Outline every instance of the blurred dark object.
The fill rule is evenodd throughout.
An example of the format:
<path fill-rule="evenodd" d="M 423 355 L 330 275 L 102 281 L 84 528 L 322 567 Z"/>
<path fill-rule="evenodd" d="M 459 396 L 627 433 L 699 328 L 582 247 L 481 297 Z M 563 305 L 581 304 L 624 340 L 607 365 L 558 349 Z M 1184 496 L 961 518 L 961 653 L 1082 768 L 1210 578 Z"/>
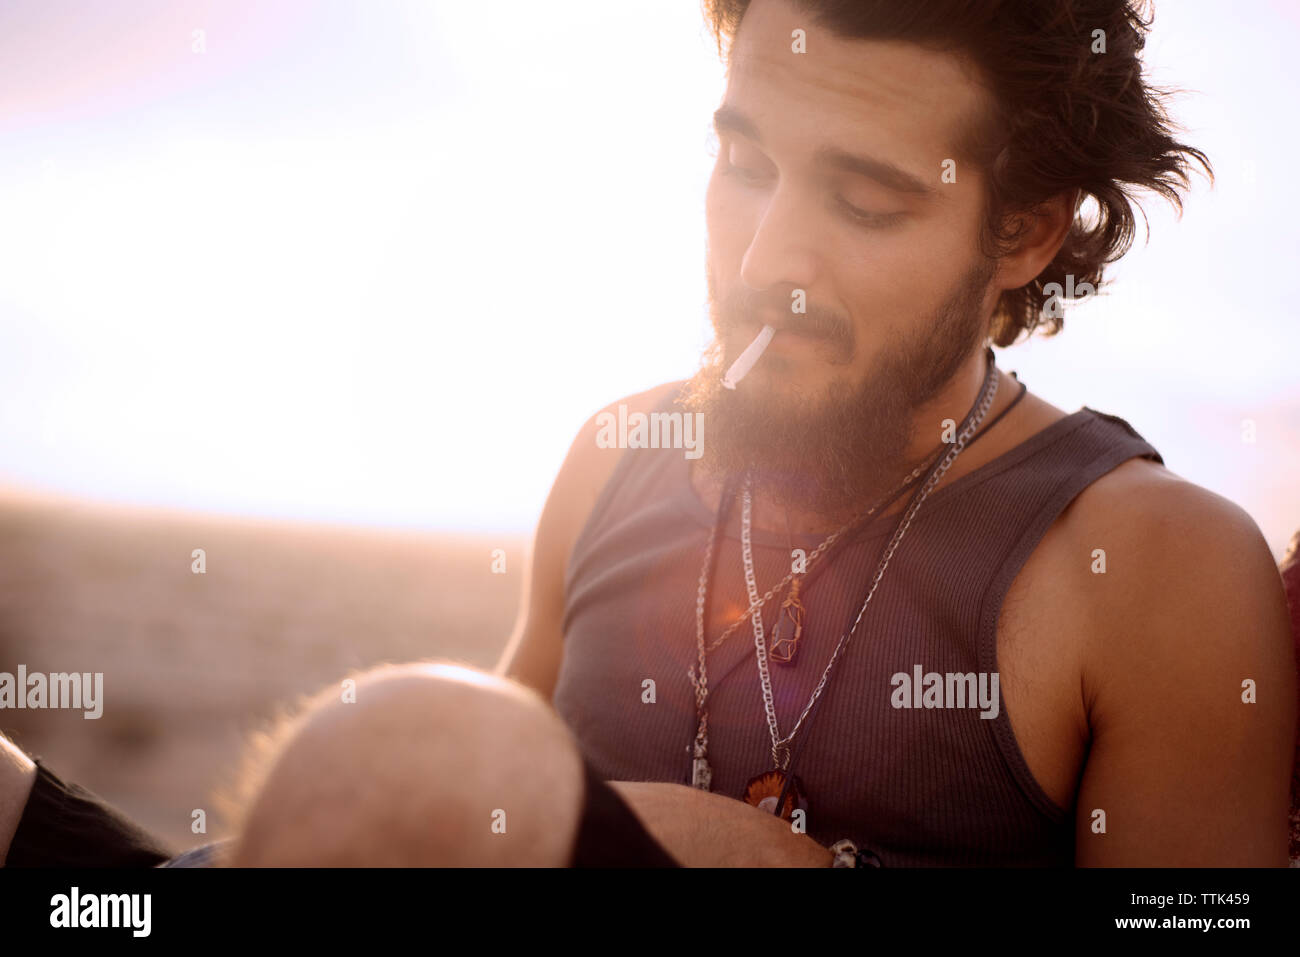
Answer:
<path fill-rule="evenodd" d="M 1300 671 L 1300 530 L 1290 540 L 1279 567 L 1282 577 L 1289 607 L 1296 652 L 1297 667 Z M 1298 734 L 1292 781 L 1290 823 L 1290 855 L 1293 865 L 1300 861 L 1300 734 Z"/>

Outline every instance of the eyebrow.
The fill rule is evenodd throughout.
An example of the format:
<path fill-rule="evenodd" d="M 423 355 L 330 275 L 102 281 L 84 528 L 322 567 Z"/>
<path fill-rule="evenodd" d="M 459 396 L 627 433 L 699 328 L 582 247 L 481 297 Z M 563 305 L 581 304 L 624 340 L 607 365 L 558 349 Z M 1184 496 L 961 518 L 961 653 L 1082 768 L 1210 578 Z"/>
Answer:
<path fill-rule="evenodd" d="M 864 176 L 894 191 L 922 195 L 931 194 L 934 190 L 918 178 L 889 162 L 862 155 L 850 153 L 837 147 L 823 146 L 814 152 L 814 164 L 825 169 Z M 762 138 L 754 122 L 735 108 L 724 105 L 715 111 L 712 118 L 717 133 L 732 132 L 742 135 L 762 146 Z"/>

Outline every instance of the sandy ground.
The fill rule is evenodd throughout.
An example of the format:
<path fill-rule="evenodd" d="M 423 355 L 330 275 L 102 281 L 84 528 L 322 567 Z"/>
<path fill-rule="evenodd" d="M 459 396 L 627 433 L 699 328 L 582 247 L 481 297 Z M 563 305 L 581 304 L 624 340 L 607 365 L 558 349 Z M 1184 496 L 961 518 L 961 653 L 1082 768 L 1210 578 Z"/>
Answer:
<path fill-rule="evenodd" d="M 381 662 L 439 657 L 491 668 L 504 647 L 517 610 L 527 539 L 408 533 L 245 520 L 148 509 L 125 509 L 0 490 L 0 671 L 104 672 L 104 714 L 96 721 L 71 711 L 0 710 L 0 729 L 62 776 L 102 795 L 180 849 L 227 835 L 213 804 L 214 789 L 228 786 L 247 733 L 262 727 L 278 708 L 341 678 L 349 671 Z M 208 813 L 207 834 L 191 833 L 192 810 Z M 193 574 L 191 552 L 206 550 L 206 573 Z M 506 552 L 506 573 L 492 572 L 492 550 Z"/>

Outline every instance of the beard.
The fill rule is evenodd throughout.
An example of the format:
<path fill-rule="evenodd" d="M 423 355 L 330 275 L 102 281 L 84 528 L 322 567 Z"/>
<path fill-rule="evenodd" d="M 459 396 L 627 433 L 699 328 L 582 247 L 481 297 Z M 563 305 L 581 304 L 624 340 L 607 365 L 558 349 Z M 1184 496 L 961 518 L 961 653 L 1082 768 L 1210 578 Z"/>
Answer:
<path fill-rule="evenodd" d="M 749 472 L 755 489 L 778 506 L 808 511 L 839 521 L 862 511 L 901 482 L 908 472 L 927 457 L 906 461 L 915 436 L 915 412 L 944 388 L 987 334 L 981 304 L 995 265 L 983 258 L 965 274 L 927 323 L 918 323 L 911 334 L 883 350 L 867 375 L 860 382 L 833 375 L 813 390 L 799 386 L 790 374 L 797 360 L 767 352 L 735 391 L 721 386 L 722 375 L 734 359 L 724 344 L 733 330 L 752 338 L 759 316 L 782 314 L 763 302 L 764 296 L 741 284 L 719 303 L 711 268 L 708 272 L 710 314 L 715 336 L 681 398 L 686 409 L 706 416 L 710 437 L 699 464 L 707 473 L 724 480 Z M 810 305 L 796 320 L 799 332 L 813 339 L 830 370 L 850 365 L 856 350 L 856 332 L 848 320 Z M 935 422 L 935 447 L 939 445 L 941 423 Z M 746 348 L 747 337 L 736 348 Z"/>

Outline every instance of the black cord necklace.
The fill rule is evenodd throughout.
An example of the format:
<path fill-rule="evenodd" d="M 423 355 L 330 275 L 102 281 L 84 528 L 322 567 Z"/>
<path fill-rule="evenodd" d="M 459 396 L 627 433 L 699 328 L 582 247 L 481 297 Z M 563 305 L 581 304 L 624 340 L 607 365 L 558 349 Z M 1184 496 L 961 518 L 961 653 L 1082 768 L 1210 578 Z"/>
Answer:
<path fill-rule="evenodd" d="M 874 515 L 884 518 L 884 513 L 907 491 L 907 486 L 901 486 L 877 505 L 875 510 L 864 517 L 858 527 L 851 527 L 833 547 L 824 555 L 821 563 L 808 571 L 803 577 L 802 587 L 805 598 L 808 589 L 823 569 L 828 566 L 835 553 L 848 547 L 871 524 L 865 520 Z M 739 491 L 739 479 L 732 479 L 725 486 L 715 513 L 715 522 L 712 530 L 714 559 L 708 571 L 708 579 L 706 583 L 705 612 L 707 616 L 712 607 L 713 587 L 719 542 Z M 1020 389 L 1014 399 L 966 443 L 967 449 L 986 434 L 1023 399 L 1028 387 L 1018 380 L 1017 374 L 1013 371 L 1008 374 L 1017 379 Z M 711 682 L 716 688 L 740 665 L 747 661 L 748 657 L 740 657 Z M 943 454 L 941 450 L 932 455 L 926 476 Z"/>

